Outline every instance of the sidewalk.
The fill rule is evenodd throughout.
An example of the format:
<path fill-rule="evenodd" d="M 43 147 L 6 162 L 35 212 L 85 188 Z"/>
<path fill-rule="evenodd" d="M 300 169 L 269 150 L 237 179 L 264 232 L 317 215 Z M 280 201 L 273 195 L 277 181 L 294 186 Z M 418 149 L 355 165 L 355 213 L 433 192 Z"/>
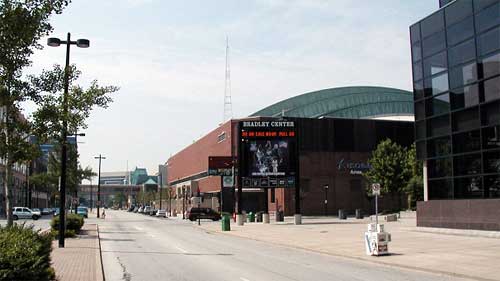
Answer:
<path fill-rule="evenodd" d="M 237 226 L 231 219 L 231 232 L 222 232 L 220 223 L 208 223 L 202 224 L 202 228 L 217 233 L 236 236 L 292 247 L 299 248 L 339 256 L 395 266 L 482 280 L 500 280 L 500 239 L 481 237 L 473 237 L 466 235 L 459 235 L 459 230 L 448 233 L 439 233 L 425 232 L 415 226 L 415 218 L 404 218 L 396 222 L 385 222 L 385 229 L 392 234 L 392 241 L 389 245 L 390 256 L 373 257 L 365 255 L 363 236 L 369 222 L 368 219 L 358 220 L 351 218 L 342 221 L 332 217 L 303 217 L 303 225 L 293 225 L 293 217 L 287 217 L 285 222 L 268 224 L 256 223 L 247 223 L 243 226 Z"/>
<path fill-rule="evenodd" d="M 65 240 L 65 248 L 58 248 L 58 242 L 56 239 L 53 243 L 52 260 L 52 265 L 55 270 L 58 281 L 64 281 L 68 280 L 73 281 L 100 281 L 104 280 L 102 268 L 101 264 L 100 247 L 98 235 L 98 228 L 97 224 L 88 224 L 86 219 L 86 222 L 82 228 L 80 235 L 75 238 L 69 238 Z"/>

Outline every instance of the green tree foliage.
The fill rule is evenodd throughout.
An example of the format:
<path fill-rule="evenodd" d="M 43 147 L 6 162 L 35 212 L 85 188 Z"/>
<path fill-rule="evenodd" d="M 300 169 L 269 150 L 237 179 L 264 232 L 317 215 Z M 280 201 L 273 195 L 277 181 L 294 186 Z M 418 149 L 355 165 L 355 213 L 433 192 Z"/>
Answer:
<path fill-rule="evenodd" d="M 372 168 L 363 174 L 369 183 L 380 183 L 381 187 L 381 194 L 394 194 L 399 196 L 403 194 L 407 196 L 408 208 L 414 206 L 416 201 L 422 200 L 423 189 L 422 168 L 422 163 L 416 160 L 416 149 L 414 144 L 408 149 L 388 139 L 380 142 L 368 161 Z M 371 186 L 367 186 L 367 193 L 371 195 Z"/>
<path fill-rule="evenodd" d="M 30 100 L 38 101 L 37 91 L 22 77 L 22 70 L 31 64 L 30 58 L 36 48 L 41 50 L 42 46 L 38 43 L 42 37 L 48 35 L 52 30 L 49 20 L 51 15 L 61 13 L 70 1 L 66 0 L 32 0 L 28 1 L 16 0 L 1 0 L 0 5 L 0 110 L 1 114 L 0 119 L 0 157 L 5 160 L 5 173 L 2 173 L 6 200 L 6 209 L 8 225 L 12 225 L 11 187 L 12 179 L 12 168 L 14 164 L 31 160 L 34 156 L 34 148 L 27 137 L 32 133 L 30 123 L 21 117 L 21 103 Z"/>
<path fill-rule="evenodd" d="M 63 102 L 64 78 L 64 68 L 56 64 L 53 69 L 49 71 L 44 71 L 39 77 L 30 77 L 34 86 L 41 91 L 38 110 L 33 115 L 35 126 L 39 134 L 48 140 L 56 140 L 60 143 L 62 143 L 60 132 L 62 131 L 64 118 L 66 119 L 69 131 L 75 133 L 82 129 L 88 128 L 86 122 L 92 110 L 97 107 L 103 108 L 107 108 L 113 99 L 108 95 L 115 92 L 120 88 L 113 86 L 99 86 L 97 80 L 92 81 L 89 87 L 86 89 L 79 85 L 72 85 L 77 81 L 81 73 L 73 64 L 69 68 L 69 77 L 70 85 L 68 99 L 68 113 L 65 117 Z"/>
<path fill-rule="evenodd" d="M 402 192 L 404 187 L 410 178 L 408 171 L 406 162 L 407 160 L 406 151 L 403 147 L 389 139 L 387 139 L 379 143 L 375 151 L 373 151 L 369 161 L 368 161 L 372 168 L 363 174 L 369 183 L 380 183 L 381 187 L 381 194 L 385 194 L 389 193 L 398 194 Z M 371 193 L 371 188 L 368 188 L 368 192 Z"/>

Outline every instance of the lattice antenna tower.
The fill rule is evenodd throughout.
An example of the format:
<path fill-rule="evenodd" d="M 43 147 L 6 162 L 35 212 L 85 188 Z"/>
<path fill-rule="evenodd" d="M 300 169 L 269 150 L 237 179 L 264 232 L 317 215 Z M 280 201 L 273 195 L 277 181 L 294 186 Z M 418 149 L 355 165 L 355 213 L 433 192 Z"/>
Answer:
<path fill-rule="evenodd" d="M 224 106 L 223 123 L 233 117 L 232 112 L 231 88 L 230 71 L 229 50 L 229 44 L 228 37 L 226 37 L 226 54 L 225 75 L 225 79 L 224 100 Z"/>

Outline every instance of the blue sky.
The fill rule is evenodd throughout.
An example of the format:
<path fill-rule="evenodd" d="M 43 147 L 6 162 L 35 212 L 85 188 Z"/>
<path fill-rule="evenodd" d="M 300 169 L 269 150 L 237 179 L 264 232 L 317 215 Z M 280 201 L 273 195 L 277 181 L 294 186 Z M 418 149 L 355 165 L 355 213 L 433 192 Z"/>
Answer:
<path fill-rule="evenodd" d="M 95 110 L 88 122 L 87 135 L 79 146 L 82 164 L 91 166 L 97 171 L 97 161 L 92 157 L 100 153 L 108 157 L 103 164 L 103 171 L 126 170 L 128 160 L 130 170 L 136 166 L 145 167 L 152 173 L 169 157 L 216 127 L 221 121 L 223 114 L 225 39 L 229 35 L 233 110 L 234 117 L 244 117 L 268 105 L 293 96 L 326 88 L 354 85 L 377 85 L 411 90 L 411 71 L 408 26 L 438 9 L 438 0 L 386 0 L 368 1 L 341 0 L 321 1 L 317 0 L 299 1 L 288 0 L 218 1 L 113 0 L 74 0 L 63 14 L 54 16 L 52 22 L 55 29 L 51 36 L 64 37 L 67 31 L 71 32 L 74 39 L 87 38 L 92 42 L 89 49 L 72 48 L 71 59 L 84 73 L 80 82 L 83 86 L 93 79 L 97 79 L 103 84 L 114 84 L 122 89 L 114 95 L 114 102 L 107 110 Z M 33 68 L 29 71 L 35 73 L 56 63 L 64 64 L 64 49 L 47 47 L 35 53 Z"/>

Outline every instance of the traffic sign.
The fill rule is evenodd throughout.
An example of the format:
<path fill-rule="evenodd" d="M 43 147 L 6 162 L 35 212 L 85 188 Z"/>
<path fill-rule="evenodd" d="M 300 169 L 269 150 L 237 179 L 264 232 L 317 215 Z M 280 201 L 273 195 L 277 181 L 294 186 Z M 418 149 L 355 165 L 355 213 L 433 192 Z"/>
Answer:
<path fill-rule="evenodd" d="M 380 196 L 380 184 L 378 183 L 373 183 L 371 187 L 372 187 L 372 195 Z"/>

